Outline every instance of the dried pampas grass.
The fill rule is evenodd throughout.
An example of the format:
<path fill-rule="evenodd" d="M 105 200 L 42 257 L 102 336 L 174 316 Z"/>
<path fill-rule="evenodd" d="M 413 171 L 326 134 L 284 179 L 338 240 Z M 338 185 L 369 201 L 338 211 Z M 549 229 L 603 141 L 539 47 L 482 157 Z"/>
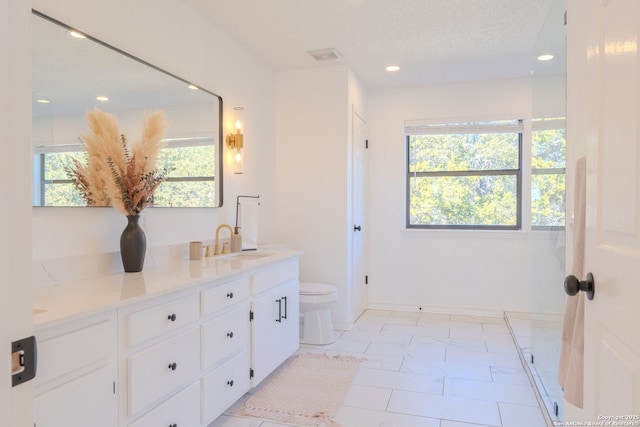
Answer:
<path fill-rule="evenodd" d="M 166 128 L 164 112 L 158 111 L 151 112 L 145 117 L 142 135 L 129 149 L 126 137 L 120 132 L 117 120 L 114 115 L 95 109 L 87 112 L 88 131 L 82 134 L 81 139 L 85 146 L 87 161 L 86 166 L 75 158 L 68 171 L 76 187 L 89 206 L 112 206 L 125 215 L 137 215 L 146 207 L 152 204 L 153 193 L 164 180 L 166 171 L 159 171 L 156 167 L 158 155 L 163 146 L 162 139 Z"/>

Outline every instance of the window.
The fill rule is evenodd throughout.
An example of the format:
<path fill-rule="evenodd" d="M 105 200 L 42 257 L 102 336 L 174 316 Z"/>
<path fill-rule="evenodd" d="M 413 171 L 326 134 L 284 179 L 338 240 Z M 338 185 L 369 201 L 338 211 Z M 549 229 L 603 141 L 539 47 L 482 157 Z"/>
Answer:
<path fill-rule="evenodd" d="M 531 221 L 533 229 L 552 229 L 565 227 L 565 164 L 566 152 L 565 123 L 564 118 L 553 118 L 551 119 L 533 119 L 532 124 L 532 165 L 531 188 Z"/>
<path fill-rule="evenodd" d="M 522 120 L 495 121 L 430 124 L 422 122 L 406 122 L 405 127 L 407 150 L 407 228 L 513 229 L 519 229 L 521 225 L 521 200 L 522 176 L 521 169 L 523 126 Z"/>
<path fill-rule="evenodd" d="M 188 141 L 189 145 L 182 146 L 179 141 L 169 141 L 159 157 L 157 165 L 159 169 L 169 170 L 165 180 L 154 193 L 154 204 L 165 207 L 202 207 L 213 206 L 216 199 L 215 188 L 212 184 L 215 178 L 215 163 L 210 160 L 215 157 L 215 146 L 206 141 L 198 145 L 192 138 Z M 72 158 L 84 161 L 84 153 L 81 146 L 77 145 L 52 149 L 48 147 L 46 152 L 41 147 L 35 158 L 34 166 L 36 187 L 34 193 L 34 204 L 38 206 L 86 206 L 86 202 L 76 189 L 65 168 L 72 165 Z"/>

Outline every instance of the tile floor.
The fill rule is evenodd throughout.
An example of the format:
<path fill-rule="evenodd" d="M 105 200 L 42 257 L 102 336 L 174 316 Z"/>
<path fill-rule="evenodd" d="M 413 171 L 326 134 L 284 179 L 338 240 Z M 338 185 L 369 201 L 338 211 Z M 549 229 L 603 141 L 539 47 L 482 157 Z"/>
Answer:
<path fill-rule="evenodd" d="M 300 352 L 325 352 L 329 354 L 350 354 L 366 358 L 335 420 L 344 427 L 546 427 L 545 421 L 506 324 L 502 318 L 423 313 L 414 313 L 368 310 L 358 320 L 352 330 L 339 333 L 337 341 L 329 346 L 302 346 Z M 233 407 L 208 427 L 284 427 L 285 425 L 257 419 L 232 417 Z"/>

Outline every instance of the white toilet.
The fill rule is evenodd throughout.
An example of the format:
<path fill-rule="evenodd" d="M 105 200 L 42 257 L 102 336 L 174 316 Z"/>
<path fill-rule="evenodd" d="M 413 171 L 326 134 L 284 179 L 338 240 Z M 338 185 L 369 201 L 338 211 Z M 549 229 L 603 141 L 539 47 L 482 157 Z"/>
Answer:
<path fill-rule="evenodd" d="M 324 345 L 333 343 L 335 339 L 331 314 L 331 306 L 339 299 L 336 286 L 320 283 L 300 282 L 300 288 L 299 292 L 300 302 L 300 343 L 305 344 L 317 344 Z"/>

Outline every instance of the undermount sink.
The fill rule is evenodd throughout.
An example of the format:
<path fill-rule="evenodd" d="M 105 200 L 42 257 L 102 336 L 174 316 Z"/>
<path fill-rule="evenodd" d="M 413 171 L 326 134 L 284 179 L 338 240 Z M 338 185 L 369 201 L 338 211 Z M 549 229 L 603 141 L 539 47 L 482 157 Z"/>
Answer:
<path fill-rule="evenodd" d="M 266 252 L 238 252 L 240 253 L 232 254 L 233 256 L 247 260 L 252 260 L 259 259 L 267 257 L 274 255 L 274 253 Z"/>

